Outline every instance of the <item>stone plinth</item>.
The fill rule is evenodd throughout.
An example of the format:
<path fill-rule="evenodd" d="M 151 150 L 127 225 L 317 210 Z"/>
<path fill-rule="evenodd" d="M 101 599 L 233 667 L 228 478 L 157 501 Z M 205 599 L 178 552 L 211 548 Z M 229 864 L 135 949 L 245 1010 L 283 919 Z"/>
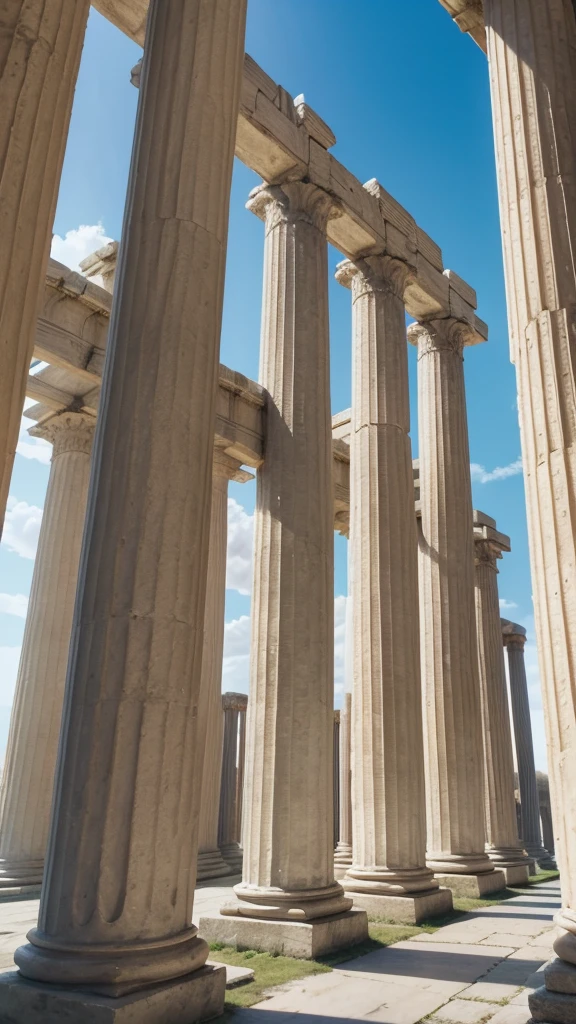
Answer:
<path fill-rule="evenodd" d="M 255 552 L 251 652 L 251 691 L 248 711 L 243 839 L 243 882 L 235 888 L 237 902 L 222 909 L 226 915 L 260 920 L 253 928 L 255 948 L 272 949 L 287 920 L 317 921 L 339 915 L 338 942 L 347 945 L 346 927 L 359 919 L 339 917 L 353 905 L 334 878 L 333 845 L 333 521 L 326 224 L 333 206 L 330 197 L 315 187 L 298 181 L 280 186 L 262 187 L 253 192 L 248 207 L 265 221 L 265 250 L 260 382 L 266 390 L 267 456 L 258 474 L 254 545 Z"/>
<path fill-rule="evenodd" d="M 486 850 L 495 867 L 504 872 L 507 884 L 522 884 L 529 880 L 529 860 L 518 839 L 511 732 L 503 651 L 497 577 L 498 573 L 497 562 L 510 547 L 509 538 L 497 531 L 495 520 L 474 509 L 475 597 L 484 761 L 486 840 Z"/>
<path fill-rule="evenodd" d="M 353 390 L 350 450 L 351 467 L 350 527 L 353 634 L 353 683 L 351 760 L 353 819 L 353 861 L 343 880 L 344 889 L 360 906 L 374 907 L 382 896 L 386 906 L 395 895 L 406 900 L 439 887 L 426 863 L 424 759 L 421 715 L 413 712 L 421 707 L 417 541 L 411 449 L 404 291 L 411 271 L 403 262 L 384 256 L 340 264 L 336 278 L 353 291 Z M 417 910 L 410 908 L 409 919 L 413 921 Z M 357 893 L 368 902 L 357 902 Z"/>
<path fill-rule="evenodd" d="M 418 347 L 419 457 L 421 511 L 419 545 L 419 582 L 428 838 L 427 863 L 443 884 L 451 885 L 451 875 L 458 876 L 458 886 L 502 888 L 505 880 L 479 878 L 495 871 L 485 851 L 483 745 L 474 598 L 474 552 L 469 450 L 463 368 L 463 348 L 482 339 L 469 324 L 451 319 L 410 326 L 407 336 Z"/>
<path fill-rule="evenodd" d="M 35 564 L 0 793 L 0 895 L 7 889 L 11 894 L 39 892 L 43 873 L 61 720 L 81 545 L 84 526 L 95 419 L 91 416 L 74 412 L 66 412 L 49 418 L 30 430 L 31 434 L 53 443 L 52 459 Z"/>
<path fill-rule="evenodd" d="M 501 891 L 506 888 L 507 882 L 506 876 L 503 870 L 492 869 L 486 873 L 471 872 L 455 873 L 448 873 L 436 872 L 436 877 L 440 885 L 448 887 L 456 897 L 482 898 L 492 893 Z"/>
<path fill-rule="evenodd" d="M 49 2 L 45 0 L 12 0 L 0 6 L 0 220 L 2 226 L 2 243 L 0 247 L 0 351 L 2 355 L 2 370 L 0 374 L 0 534 L 2 528 L 36 330 L 38 305 L 47 265 L 56 203 L 77 75 L 90 6 L 89 0 L 77 0 L 73 3 Z"/>
<path fill-rule="evenodd" d="M 315 959 L 345 947 L 364 942 L 367 937 L 367 917 L 365 911 L 355 908 L 347 912 L 311 921 L 286 919 L 282 920 L 249 919 L 237 916 L 227 917 L 223 915 L 206 916 L 200 919 L 200 933 L 210 942 L 222 942 L 240 949 L 254 949 L 265 950 L 273 954 L 305 959 Z"/>
<path fill-rule="evenodd" d="M 428 919 L 451 913 L 453 906 L 453 901 L 451 889 L 438 887 L 438 880 L 434 877 L 437 887 L 424 892 L 408 896 L 380 895 L 372 895 L 353 892 L 354 908 L 366 911 L 369 920 L 376 921 L 390 921 L 401 924 L 417 924 Z"/>
<path fill-rule="evenodd" d="M 50 986 L 50 1000 L 46 1000 L 46 986 L 23 979 L 17 972 L 0 973 L 0 999 L 4 1020 L 21 1020 L 27 1024 L 60 1024 L 78 1022 L 82 1024 L 188 1024 L 192 1021 L 208 1020 L 221 1014 L 225 996 L 226 970 L 223 965 L 216 967 L 208 965 L 193 973 L 161 986 L 147 988 L 144 1002 L 140 992 L 117 998 L 108 997 Z"/>
<path fill-rule="evenodd" d="M 140 97 L 116 292 L 106 360 L 66 684 L 66 696 L 50 834 L 38 923 L 14 957 L 23 977 L 42 984 L 44 1021 L 57 1014 L 59 987 L 109 997 L 135 996 L 134 1020 L 144 1019 L 152 987 L 164 989 L 158 1018 L 169 1022 L 182 1016 L 181 978 L 193 983 L 198 1016 L 223 1010 L 223 985 L 214 993 L 213 971 L 189 978 L 205 964 L 209 950 L 192 923 L 201 785 L 197 770 L 203 631 L 210 524 L 215 407 L 230 190 L 244 48 L 245 0 L 199 0 L 195 3 L 150 1 Z M 0 987 L 0 1019 L 9 1001 L 11 1022 L 31 1024 L 25 996 Z M 187 1024 L 195 1017 L 188 1004 Z"/>

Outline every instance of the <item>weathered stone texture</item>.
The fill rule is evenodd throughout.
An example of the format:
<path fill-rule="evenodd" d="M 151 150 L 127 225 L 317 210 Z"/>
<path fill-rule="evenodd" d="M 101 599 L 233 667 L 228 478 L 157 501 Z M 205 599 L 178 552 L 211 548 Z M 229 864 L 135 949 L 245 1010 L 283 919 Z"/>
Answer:
<path fill-rule="evenodd" d="M 0 5 L 0 222 L 2 226 L 2 243 L 0 247 L 0 501 L 0 533 L 2 528 L 35 334 L 38 309 L 48 257 L 52 227 L 74 91 L 90 4 L 88 0 L 11 0 Z"/>

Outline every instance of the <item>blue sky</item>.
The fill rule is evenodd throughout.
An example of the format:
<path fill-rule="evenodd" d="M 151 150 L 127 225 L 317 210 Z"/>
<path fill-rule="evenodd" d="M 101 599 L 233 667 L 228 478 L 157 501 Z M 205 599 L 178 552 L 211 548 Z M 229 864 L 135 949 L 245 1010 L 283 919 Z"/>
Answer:
<path fill-rule="evenodd" d="M 500 597 L 510 605 L 502 614 L 524 623 L 533 637 L 533 622 L 514 372 L 509 355 L 486 58 L 470 39 L 461 35 L 439 3 L 429 0 L 355 0 L 249 0 L 247 52 L 294 96 L 304 92 L 307 102 L 330 124 L 338 140 L 333 152 L 361 181 L 376 177 L 443 249 L 444 262 L 478 290 L 479 315 L 490 324 L 490 341 L 465 354 L 474 505 L 496 518 L 499 528 L 512 537 L 513 550 L 500 564 Z M 55 223 L 54 255 L 72 267 L 106 237 L 119 238 L 138 95 L 128 78 L 142 51 L 92 10 L 82 61 Z M 0 760 L 4 746 L 35 547 L 48 475 L 48 448 L 24 441 L 15 463 L 6 536 L 0 548 Z M 237 162 L 234 170 L 221 360 L 250 377 L 257 378 L 263 247 L 262 223 L 243 208 L 249 192 L 259 179 Z M 231 484 L 230 553 L 224 688 L 247 688 L 250 531 L 255 489 L 252 484 Z M 350 293 L 330 280 L 332 399 L 334 413 L 350 405 Z M 342 684 L 344 599 L 346 591 L 346 541 L 336 537 L 337 683 Z M 533 642 L 527 652 L 537 767 L 546 767 L 536 656 Z M 414 351 L 410 349 L 413 449 L 417 456 L 417 419 Z M 331 272 L 342 256 L 329 249 Z"/>

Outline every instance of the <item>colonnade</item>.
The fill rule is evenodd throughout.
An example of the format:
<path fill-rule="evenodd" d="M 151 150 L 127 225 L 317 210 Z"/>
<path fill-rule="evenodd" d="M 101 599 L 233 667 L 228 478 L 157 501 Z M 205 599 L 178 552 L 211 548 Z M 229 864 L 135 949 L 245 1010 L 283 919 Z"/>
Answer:
<path fill-rule="evenodd" d="M 132 166 L 89 487 L 87 477 L 94 418 L 68 408 L 37 428 L 55 441 L 51 474 L 7 766 L 1 809 L 0 870 L 8 883 L 37 884 L 47 846 L 39 921 L 14 956 L 20 973 L 0 976 L 0 1012 L 26 1024 L 87 1018 L 87 1007 L 146 1003 L 149 1024 L 215 1016 L 223 1009 L 224 969 L 206 965 L 209 938 L 311 958 L 367 936 L 367 913 L 415 920 L 450 907 L 451 893 L 484 894 L 527 876 L 527 860 L 514 828 L 513 778 L 495 569 L 506 541 L 489 518 L 473 516 L 463 370 L 464 349 L 486 339 L 471 287 L 443 268 L 439 249 L 375 180 L 360 195 L 350 174 L 344 189 L 329 151 L 335 136 L 303 101 L 290 111 L 279 148 L 262 143 L 253 162 L 274 167 L 247 205 L 264 223 L 264 277 L 260 374 L 265 406 L 265 456 L 257 477 L 250 694 L 246 735 L 242 881 L 220 914 L 191 925 L 197 857 L 201 873 L 238 854 L 238 817 L 218 804 L 227 480 L 245 476 L 239 460 L 214 451 L 214 416 L 233 152 L 255 143 L 246 128 L 262 94 L 274 110 L 285 111 L 287 94 L 254 70 L 241 100 L 246 0 L 199 0 L 195 3 L 150 1 Z M 570 790 L 574 703 L 570 682 L 573 574 L 558 568 L 575 562 L 568 509 L 574 395 L 534 376 L 533 350 L 543 346 L 562 383 L 571 378 L 568 336 L 573 280 L 559 271 L 541 279 L 546 296 L 528 296 L 512 321 L 513 349 L 518 364 L 538 629 L 546 684 L 549 745 L 566 753 L 552 768 L 552 794 L 566 898 L 557 962 L 531 1008 L 536 1020 L 567 1021 L 562 1005 L 573 1004 L 576 927 L 572 901 L 574 797 Z M 0 203 L 26 212 L 10 234 L 9 257 L 17 271 L 9 294 L 0 288 L 0 328 L 9 357 L 0 445 L 6 489 L 33 342 L 34 319 L 88 4 L 11 0 L 0 29 L 16 72 L 0 83 L 6 140 L 21 123 L 28 159 L 10 162 L 10 145 L 1 149 Z M 335 880 L 333 802 L 333 465 L 330 411 L 327 240 L 337 243 L 347 258 L 337 277 L 352 293 L 353 403 L 350 436 L 350 508 L 352 683 L 341 724 L 350 731 L 350 774 L 342 756 L 341 839 Z M 512 107 L 534 78 L 531 61 L 512 69 L 498 0 L 485 2 L 493 88 Z M 416 320 L 407 333 L 418 353 L 420 516 L 415 516 L 407 383 L 406 311 Z M 554 104 L 527 104 L 534 134 L 556 124 Z M 42 797 L 37 833 L 28 838 L 21 817 L 31 790 Z M 564 221 L 554 216 L 546 267 L 560 267 Z M 503 223 L 526 261 L 525 238 L 514 231 L 512 200 L 502 207 Z M 571 85 L 569 42 L 558 37 L 559 71 Z M 60 715 L 62 726 L 50 828 L 47 810 Z M 538 508 L 541 495 L 557 528 L 554 548 Z M 517 159 L 496 125 L 501 167 Z M 43 778 L 31 778 L 25 747 L 46 751 L 32 762 Z M 553 0 L 572 32 L 574 16 L 567 0 Z M 35 59 L 50 31 L 55 61 Z M 237 785 L 239 762 L 230 759 L 222 768 Z M 536 205 L 553 201 L 536 186 L 530 194 Z M 517 166 L 503 175 L 506 186 L 523 178 Z M 528 797 L 522 825 L 529 831 L 533 803 Z M 558 31 L 553 21 L 540 26 L 544 39 Z M 508 286 L 512 287 L 517 263 L 508 259 Z M 507 641 L 512 683 L 515 641 Z M 562 148 L 556 182 L 564 185 Z M 64 696 L 63 662 L 70 641 Z"/>

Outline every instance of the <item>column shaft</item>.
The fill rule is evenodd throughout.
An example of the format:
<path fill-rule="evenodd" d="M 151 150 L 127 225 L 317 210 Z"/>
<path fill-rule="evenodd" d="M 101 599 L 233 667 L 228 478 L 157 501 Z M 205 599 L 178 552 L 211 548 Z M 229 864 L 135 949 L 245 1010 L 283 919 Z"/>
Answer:
<path fill-rule="evenodd" d="M 53 417 L 30 432 L 51 442 L 54 447 L 35 564 L 0 793 L 0 893 L 4 887 L 39 886 L 42 881 L 62 712 L 65 682 L 89 481 L 90 459 L 95 422 L 94 417 L 67 412 Z"/>
<path fill-rule="evenodd" d="M 0 534 L 2 529 L 28 374 L 34 343 L 38 308 L 48 257 L 52 228 L 74 92 L 90 4 L 88 0 L 9 0 L 0 6 L 0 222 L 2 226 L 2 244 L 0 248 L 0 350 L 2 354 L 2 371 L 0 375 Z"/>
<path fill-rule="evenodd" d="M 552 808 L 558 834 L 557 850 L 564 906 L 556 921 L 567 931 L 554 942 L 557 953 L 576 967 L 576 582 L 576 391 L 574 386 L 576 341 L 576 268 L 574 258 L 576 227 L 576 110 L 576 17 L 572 0 L 485 0 L 484 9 L 489 62 L 512 357 L 516 367 L 536 632 L 548 749 Z M 534 1019 L 556 1020 L 553 994 L 556 981 L 550 975 L 551 1006 L 529 1002 Z M 570 989 L 576 998 L 576 972 Z"/>
<path fill-rule="evenodd" d="M 352 565 L 353 651 L 352 743 L 353 863 L 342 884 L 370 913 L 382 897 L 410 895 L 439 888 L 426 862 L 425 799 L 422 718 L 413 711 L 421 706 L 416 519 L 409 424 L 408 362 L 403 294 L 409 271 L 405 264 L 387 257 L 371 257 L 354 264 L 341 264 L 337 278 L 353 290 L 353 382 L 351 456 L 350 540 Z"/>
<path fill-rule="evenodd" d="M 286 917 L 296 911 L 311 919 L 347 910 L 351 905 L 334 879 L 332 795 L 333 695 L 333 513 L 331 491 L 331 432 L 329 368 L 327 252 L 325 226 L 331 207 L 330 198 L 311 185 L 294 183 L 257 190 L 248 206 L 265 220 L 266 235 L 260 381 L 267 391 L 267 457 L 259 473 L 255 517 L 255 557 L 252 624 L 251 686 L 247 735 L 243 880 L 236 888 L 238 902 L 226 911 L 244 915 Z"/>
<path fill-rule="evenodd" d="M 351 782 L 351 712 L 352 696 L 351 692 L 345 692 L 340 717 L 339 744 L 339 837 L 334 856 L 336 877 L 340 878 L 344 875 L 347 868 L 352 865 L 352 805 Z M 347 604 L 347 614 L 346 627 L 348 627 L 348 602 L 351 606 L 351 600 L 349 596 Z M 348 628 L 346 634 L 346 646 L 349 641 Z"/>
<path fill-rule="evenodd" d="M 428 834 L 428 864 L 435 872 L 447 877 L 453 890 L 472 895 L 477 884 L 484 891 L 504 886 L 502 873 L 488 880 L 478 877 L 494 869 L 485 852 L 484 816 L 478 810 L 484 806 L 483 756 L 474 596 L 474 560 L 470 465 L 463 368 L 463 347 L 470 335 L 466 325 L 449 319 L 410 327 L 409 338 L 418 345 L 419 444 L 421 519 L 419 565 Z M 476 876 L 476 881 L 459 882 L 457 875 Z"/>
<path fill-rule="evenodd" d="M 218 826 L 222 765 L 223 721 L 221 688 L 224 636 L 227 537 L 228 471 L 224 461 L 228 457 L 214 456 L 207 583 L 202 662 L 202 697 L 205 706 L 201 714 L 205 739 L 198 747 L 203 755 L 200 768 L 202 781 L 199 827 L 197 879 L 201 880 L 229 874 L 231 870 L 223 858 L 218 845 Z"/>
<path fill-rule="evenodd" d="M 524 655 L 525 635 L 520 633 L 511 633 L 505 632 L 504 641 L 507 650 L 510 681 L 510 689 L 518 771 L 518 786 L 520 794 L 521 837 L 528 854 L 543 867 L 552 866 L 549 852 L 543 846 L 541 834 L 539 804 L 536 777 L 528 691 Z"/>
<path fill-rule="evenodd" d="M 222 773 L 219 812 L 218 840 L 222 856 L 236 874 L 242 869 L 242 850 L 240 841 L 241 833 L 238 827 L 239 810 L 238 801 L 241 796 L 241 773 L 240 726 L 245 720 L 247 698 L 245 694 L 227 693 L 222 696 L 223 721 Z"/>
<path fill-rule="evenodd" d="M 494 529 L 482 522 L 476 524 L 479 513 L 475 513 L 475 597 L 484 761 L 485 804 L 487 852 L 496 867 L 503 868 L 508 885 L 528 882 L 528 859 L 523 851 L 518 838 L 514 786 L 514 767 L 500 618 L 497 560 L 503 550 L 509 550 L 506 540 Z M 503 538 L 504 544 L 498 542 L 497 537 Z"/>
<path fill-rule="evenodd" d="M 96 443 L 67 682 L 66 704 L 53 816 L 38 927 L 14 956 L 24 977 L 116 996 L 188 974 L 204 964 L 209 950 L 191 923 L 197 850 L 200 787 L 196 767 L 202 654 L 210 516 L 214 418 L 230 187 L 243 58 L 246 3 L 242 0 L 151 0 L 135 141 Z"/>

